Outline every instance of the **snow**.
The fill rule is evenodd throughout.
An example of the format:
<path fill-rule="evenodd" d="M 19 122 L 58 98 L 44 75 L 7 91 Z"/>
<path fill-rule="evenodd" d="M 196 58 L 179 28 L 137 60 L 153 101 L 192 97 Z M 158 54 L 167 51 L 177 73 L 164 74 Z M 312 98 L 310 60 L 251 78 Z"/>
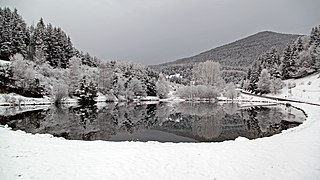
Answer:
<path fill-rule="evenodd" d="M 10 93 L 8 94 L 0 94 L 0 106 L 3 105 L 12 105 L 12 104 L 11 100 L 14 99 L 14 100 L 17 105 L 18 103 L 19 98 L 21 101 L 21 105 L 26 105 L 47 104 L 51 104 L 50 99 L 50 98 L 46 96 L 47 97 L 41 98 L 31 98 L 19 95 L 15 93 Z M 6 102 L 6 95 L 10 102 Z"/>
<path fill-rule="evenodd" d="M 320 115 L 319 107 L 305 104 L 291 103 L 294 105 L 305 110 L 308 115 L 307 121 L 298 127 L 287 130 L 280 134 L 269 137 L 253 140 L 248 140 L 238 137 L 236 141 L 228 141 L 220 143 L 188 143 L 128 142 L 84 141 L 67 140 L 46 135 L 33 135 L 20 131 L 13 131 L 8 128 L 0 127 L 0 179 L 127 179 L 252 179 L 317 179 L 320 175 L 320 123 L 319 119 Z"/>
<path fill-rule="evenodd" d="M 23 106 L 32 105 L 48 105 L 53 104 L 53 102 L 51 98 L 47 96 L 45 96 L 42 98 L 35 98 L 27 97 L 14 93 L 11 93 L 7 94 L 0 94 L 0 106 L 8 106 L 16 104 L 18 104 L 19 98 L 21 101 L 20 105 L 25 105 Z M 64 101 L 65 104 L 77 104 L 77 99 L 67 97 Z M 4 96 L 7 96 L 9 102 L 6 102 L 6 97 Z M 13 99 L 14 103 L 12 101 Z"/>
<path fill-rule="evenodd" d="M 1 60 L 0 58 L 0 66 L 8 64 L 12 64 L 11 63 L 10 61 Z"/>
<path fill-rule="evenodd" d="M 305 102 L 308 102 L 316 104 L 320 104 L 320 73 L 317 73 L 303 78 L 297 79 L 292 79 L 286 80 L 283 82 L 287 85 L 283 88 L 281 94 L 274 96 L 276 95 L 269 94 L 268 96 L 278 97 Z M 291 94 L 289 91 L 288 86 L 289 82 L 291 84 L 296 84 L 296 87 L 295 87 L 291 89 Z"/>
<path fill-rule="evenodd" d="M 183 143 L 131 142 L 83 141 L 61 139 L 47 134 L 29 134 L 22 131 L 13 131 L 7 126 L 0 127 L 0 180 L 13 179 L 180 179 L 284 179 L 318 179 L 320 175 L 320 118 L 319 106 L 297 103 L 290 103 L 293 105 L 304 110 L 308 116 L 306 121 L 300 125 L 273 136 L 252 140 L 240 137 L 233 141 L 227 141 L 219 143 Z M 292 89 L 292 94 L 289 98 L 312 102 L 316 102 L 320 93 L 313 93 L 319 90 L 319 79 L 317 74 L 306 78 L 285 81 L 291 83 L 295 82 L 297 87 Z M 264 98 L 241 94 L 237 101 L 241 101 L 241 107 L 245 107 L 250 105 L 273 104 L 279 103 L 277 101 Z M 285 87 L 283 91 L 278 97 L 285 97 L 287 89 Z M 96 101 L 103 101 L 104 96 L 100 95 Z M 305 88 L 306 92 L 299 94 L 299 90 Z M 27 111 L 29 107 L 25 106 L 20 111 Z M 37 102 L 44 102 L 44 98 L 35 100 Z M 19 95 L 9 94 L 17 99 Z M 3 95 L 0 95 L 0 102 L 3 102 Z M 2 115 L 7 115 L 8 111 L 3 111 Z M 174 100 L 174 95 L 167 99 Z M 69 99 L 70 103 L 77 100 Z M 311 84 L 307 85 L 310 80 Z"/>

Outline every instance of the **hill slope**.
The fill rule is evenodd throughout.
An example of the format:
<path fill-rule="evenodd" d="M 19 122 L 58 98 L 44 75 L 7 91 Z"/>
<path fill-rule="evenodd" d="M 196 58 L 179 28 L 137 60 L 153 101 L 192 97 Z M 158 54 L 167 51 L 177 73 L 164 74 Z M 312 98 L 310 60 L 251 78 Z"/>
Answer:
<path fill-rule="evenodd" d="M 247 37 L 225 45 L 206 51 L 194 56 L 181 59 L 175 61 L 157 65 L 153 67 L 169 66 L 168 65 L 194 63 L 203 62 L 207 60 L 213 60 L 218 62 L 224 66 L 229 66 L 236 67 L 238 66 L 243 67 L 247 67 L 256 59 L 262 54 L 272 48 L 276 48 L 278 52 L 282 52 L 286 45 L 292 41 L 299 37 L 299 35 L 285 34 L 278 33 L 267 31 L 263 31 Z"/>
<path fill-rule="evenodd" d="M 230 77 L 230 79 L 224 79 L 227 81 L 237 81 L 241 79 L 245 76 L 247 68 L 251 66 L 254 61 L 261 55 L 266 52 L 271 50 L 271 48 L 275 48 L 279 52 L 283 52 L 284 48 L 290 43 L 299 37 L 299 35 L 285 34 L 268 31 L 263 31 L 247 37 L 225 45 L 206 51 L 194 56 L 185 58 L 170 62 L 151 66 L 154 70 L 160 71 L 167 74 L 174 74 L 178 73 L 184 77 L 190 80 L 191 71 L 193 64 L 206 61 L 211 60 L 219 62 L 222 66 L 224 71 L 223 77 Z"/>

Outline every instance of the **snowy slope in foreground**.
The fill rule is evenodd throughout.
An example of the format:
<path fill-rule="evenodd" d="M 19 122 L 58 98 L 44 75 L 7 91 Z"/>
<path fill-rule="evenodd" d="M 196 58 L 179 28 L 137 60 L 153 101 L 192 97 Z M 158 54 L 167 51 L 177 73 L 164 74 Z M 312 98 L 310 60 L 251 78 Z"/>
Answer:
<path fill-rule="evenodd" d="M 292 103 L 298 107 L 303 108 L 309 116 L 302 125 L 271 137 L 248 141 L 241 139 L 237 141 L 231 141 L 219 143 L 178 143 L 180 144 L 150 142 L 146 143 L 134 142 L 70 141 L 53 137 L 49 135 L 33 135 L 18 131 L 12 131 L 6 128 L 0 128 L 0 180 L 13 179 L 180 179 L 276 179 L 318 179 L 320 175 L 320 118 L 320 108 L 316 106 Z"/>

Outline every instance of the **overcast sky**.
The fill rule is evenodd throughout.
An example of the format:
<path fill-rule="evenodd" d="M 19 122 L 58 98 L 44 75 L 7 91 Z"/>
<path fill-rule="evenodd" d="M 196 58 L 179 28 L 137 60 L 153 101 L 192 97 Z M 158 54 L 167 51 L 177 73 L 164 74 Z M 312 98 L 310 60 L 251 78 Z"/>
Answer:
<path fill-rule="evenodd" d="M 312 27 L 320 24 L 320 0 L 315 0 L 0 0 L 1 7 L 17 8 L 28 24 L 36 24 L 41 16 L 48 23 L 61 27 L 71 38 L 76 48 L 106 60 L 129 60 L 144 64 L 156 64 L 194 55 L 206 50 L 237 40 L 260 31 L 267 30 L 289 33 L 308 34 Z"/>

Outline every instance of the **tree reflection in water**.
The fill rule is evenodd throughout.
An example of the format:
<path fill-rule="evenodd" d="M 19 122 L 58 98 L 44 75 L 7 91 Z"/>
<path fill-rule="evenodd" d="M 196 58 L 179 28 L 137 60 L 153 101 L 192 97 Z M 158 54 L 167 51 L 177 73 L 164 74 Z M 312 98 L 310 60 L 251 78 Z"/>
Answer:
<path fill-rule="evenodd" d="M 138 140 L 142 141 L 155 140 L 166 142 L 201 142 L 205 141 L 210 142 L 215 142 L 234 139 L 241 136 L 251 139 L 268 136 L 279 133 L 285 129 L 299 125 L 305 118 L 302 113 L 287 107 L 281 106 L 253 107 L 241 108 L 238 104 L 232 103 L 219 104 L 215 103 L 198 103 L 182 102 L 180 103 L 140 104 L 128 103 L 110 103 L 100 109 L 95 105 L 64 108 L 53 107 L 47 110 L 37 111 L 22 116 L 10 117 L 5 117 L 8 119 L 7 124 L 15 129 L 20 129 L 32 133 L 48 133 L 58 137 L 63 137 L 67 139 L 90 140 Z"/>

